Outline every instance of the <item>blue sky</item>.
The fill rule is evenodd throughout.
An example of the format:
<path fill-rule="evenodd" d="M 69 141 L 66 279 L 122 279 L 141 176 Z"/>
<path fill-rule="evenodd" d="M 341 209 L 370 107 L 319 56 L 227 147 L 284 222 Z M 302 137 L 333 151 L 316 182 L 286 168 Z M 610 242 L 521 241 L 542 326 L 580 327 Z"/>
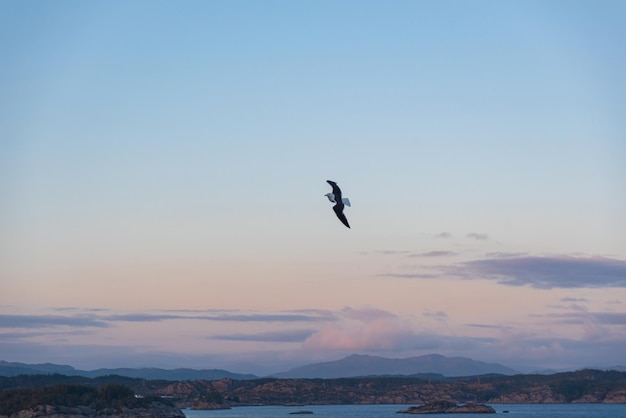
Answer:
<path fill-rule="evenodd" d="M 398 357 L 436 352 L 529 367 L 580 367 L 592 364 L 601 344 L 607 366 L 621 362 L 626 333 L 626 164 L 626 52 L 626 6 L 619 1 L 263 2 L 62 2 L 32 4 L 7 0 L 0 5 L 0 200 L 1 249 L 0 344 L 7 361 L 62 362 L 88 368 L 117 365 L 257 368 L 259 373 L 359 352 Z M 345 211 L 352 227 L 349 231 L 337 221 L 326 198 L 326 179 L 336 180 L 354 205 Z M 211 312 L 227 310 L 237 320 L 210 319 L 190 312 Z M 315 321 L 290 315 L 315 311 Z M 273 370 L 260 370 L 260 358 Z"/>

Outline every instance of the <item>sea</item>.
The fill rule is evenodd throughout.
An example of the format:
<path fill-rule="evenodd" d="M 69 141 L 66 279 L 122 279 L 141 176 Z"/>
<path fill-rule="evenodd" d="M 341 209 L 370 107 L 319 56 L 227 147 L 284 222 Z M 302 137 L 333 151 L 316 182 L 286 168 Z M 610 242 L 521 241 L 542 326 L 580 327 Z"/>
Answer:
<path fill-rule="evenodd" d="M 187 409 L 182 410 L 187 418 L 272 418 L 294 416 L 301 416 L 291 413 L 299 411 L 310 411 L 314 414 L 305 416 L 333 418 L 337 417 L 348 418 L 408 417 L 413 415 L 408 414 L 396 415 L 398 411 L 405 409 L 413 405 L 386 405 L 337 405 L 285 406 L 262 406 L 240 407 L 224 410 L 199 411 Z M 518 418 L 542 417 L 549 418 L 626 418 L 626 404 L 496 404 L 491 404 L 498 414 L 504 414 L 505 417 Z M 428 414 L 427 417 L 440 417 L 461 416 L 476 417 L 481 416 L 494 418 L 494 414 Z"/>

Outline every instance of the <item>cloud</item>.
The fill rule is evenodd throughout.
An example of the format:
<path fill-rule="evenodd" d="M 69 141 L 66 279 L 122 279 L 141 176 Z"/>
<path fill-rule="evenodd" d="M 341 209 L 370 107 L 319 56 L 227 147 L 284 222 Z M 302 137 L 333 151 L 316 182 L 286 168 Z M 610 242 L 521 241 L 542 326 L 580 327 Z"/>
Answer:
<path fill-rule="evenodd" d="M 440 234 L 435 235 L 435 238 L 439 238 L 444 239 L 452 238 L 452 234 L 444 231 L 445 232 L 438 233 Z"/>
<path fill-rule="evenodd" d="M 352 309 L 348 308 L 336 313 L 341 318 L 337 323 L 329 324 L 321 327 L 304 342 L 303 349 L 313 351 L 330 351 L 347 354 L 357 352 L 383 353 L 396 352 L 413 352 L 417 350 L 436 350 L 440 349 L 461 350 L 482 344 L 490 339 L 460 337 L 441 335 L 436 335 L 430 332 L 418 331 L 413 328 L 413 320 L 409 318 L 404 318 L 390 312 L 371 308 Z M 443 312 L 435 312 L 425 311 L 422 317 L 426 319 L 434 319 L 439 322 L 447 321 L 447 315 Z"/>
<path fill-rule="evenodd" d="M 0 332 L 0 340 L 10 342 L 27 340 L 35 338 L 44 337 L 51 339 L 64 339 L 69 336 L 76 336 L 95 335 L 96 331 L 93 330 L 73 329 L 74 330 L 48 331 L 15 332 Z"/>
<path fill-rule="evenodd" d="M 413 279 L 453 278 L 493 280 L 503 285 L 512 286 L 527 286 L 539 289 L 566 288 L 593 288 L 626 287 L 626 260 L 595 256 L 591 257 L 562 255 L 550 256 L 519 256 L 513 255 L 504 257 L 499 254 L 494 257 L 463 262 L 447 265 L 432 266 L 425 272 L 389 273 L 378 273 L 374 277 Z M 570 301 L 589 302 L 581 298 L 563 298 L 562 302 Z"/>
<path fill-rule="evenodd" d="M 208 313 L 191 315 L 159 313 L 160 314 L 146 313 L 130 313 L 110 315 L 101 318 L 110 321 L 137 322 L 157 322 L 167 320 L 198 320 L 211 321 L 234 322 L 306 322 L 329 321 L 335 320 L 331 312 L 318 310 L 302 310 L 300 311 L 285 311 L 273 313 L 244 313 L 241 311 L 218 311 L 209 315 Z M 187 313 L 210 312 L 208 311 L 190 311 Z"/>
<path fill-rule="evenodd" d="M 286 311 L 270 313 L 248 313 L 241 311 L 218 312 L 211 314 L 206 313 L 202 314 L 162 313 L 141 312 L 99 315 L 95 314 L 84 314 L 64 315 L 50 314 L 26 315 L 0 314 L 0 328 L 25 328 L 76 327 L 80 328 L 89 327 L 107 328 L 113 326 L 112 323 L 121 322 L 158 322 L 172 320 L 192 320 L 226 322 L 264 322 L 268 323 L 325 322 L 338 320 L 331 311 L 315 310 L 303 310 L 301 311 Z"/>
<path fill-rule="evenodd" d="M 274 314 L 227 314 L 211 316 L 204 316 L 190 317 L 196 319 L 215 321 L 256 322 L 307 322 L 328 321 L 335 320 L 329 315 L 323 316 L 288 313 L 278 313 Z"/>
<path fill-rule="evenodd" d="M 529 253 L 523 252 L 490 252 L 486 254 L 487 257 L 492 258 L 503 258 L 520 257 L 525 256 Z"/>
<path fill-rule="evenodd" d="M 65 316 L 55 315 L 22 315 L 0 314 L 0 328 L 32 328 L 55 327 L 61 326 L 78 327 L 94 327 L 105 328 L 110 326 L 108 323 L 94 316 L 80 315 Z"/>
<path fill-rule="evenodd" d="M 360 321 L 362 322 L 373 321 L 381 319 L 391 319 L 396 318 L 396 315 L 387 311 L 376 308 L 370 307 L 366 307 L 355 309 L 347 307 L 340 310 L 338 314 L 344 318 Z"/>
<path fill-rule="evenodd" d="M 165 320 L 182 319 L 189 319 L 189 316 L 175 315 L 156 314 L 142 313 L 130 313 L 126 314 L 122 314 L 108 315 L 103 318 L 109 321 L 132 322 L 157 322 Z"/>
<path fill-rule="evenodd" d="M 487 329 L 506 330 L 511 330 L 512 328 L 513 327 L 503 325 L 483 324 L 472 323 L 468 323 L 464 325 L 468 327 L 479 328 Z"/>
<path fill-rule="evenodd" d="M 573 303 L 566 306 L 560 305 L 548 305 L 547 307 L 549 308 L 565 310 L 572 310 L 576 311 L 587 312 L 588 311 L 587 307 L 577 304 Z"/>
<path fill-rule="evenodd" d="M 607 326 L 616 325 L 606 321 L 608 320 L 602 317 L 604 314 L 595 314 L 583 312 L 577 314 L 563 315 L 545 315 L 554 318 L 562 318 L 557 321 L 566 324 L 580 325 L 580 329 L 582 332 L 582 339 L 585 340 L 601 341 L 606 339 L 611 335 Z M 626 315 L 622 318 L 618 318 L 617 326 L 626 323 L 626 322 L 618 322 L 626 320 Z"/>
<path fill-rule="evenodd" d="M 386 256 L 391 255 L 405 255 L 410 253 L 410 251 L 406 250 L 373 250 L 375 251 L 370 251 L 374 254 Z M 369 254 L 371 252 L 365 252 L 363 253 L 365 254 Z"/>
<path fill-rule="evenodd" d="M 626 313 L 604 312 L 573 312 L 569 313 L 551 313 L 534 316 L 540 317 L 556 319 L 561 323 L 574 324 L 583 324 L 588 318 L 592 318 L 600 324 L 607 325 L 626 325 Z"/>
<path fill-rule="evenodd" d="M 303 342 L 315 332 L 314 330 L 296 330 L 274 331 L 251 334 L 241 334 L 217 335 L 208 337 L 209 339 L 233 341 L 273 342 Z"/>
<path fill-rule="evenodd" d="M 448 317 L 447 313 L 440 311 L 434 312 L 426 310 L 422 312 L 422 316 L 426 318 L 438 320 L 436 321 L 445 321 L 449 318 Z"/>
<path fill-rule="evenodd" d="M 569 297 L 565 297 L 560 299 L 561 302 L 588 302 L 589 300 L 585 298 L 577 298 Z"/>
<path fill-rule="evenodd" d="M 428 279 L 439 278 L 442 274 L 426 273 L 383 273 L 374 275 L 374 277 L 394 278 L 405 279 Z"/>
<path fill-rule="evenodd" d="M 446 251 L 442 250 L 440 251 L 432 251 L 421 253 L 412 254 L 408 257 L 446 257 L 453 256 L 457 255 L 457 253 L 452 251 Z"/>
<path fill-rule="evenodd" d="M 598 319 L 601 323 L 609 325 L 626 325 L 626 313 L 602 312 L 600 313 L 593 313 L 593 316 Z"/>
<path fill-rule="evenodd" d="M 408 322 L 402 320 L 394 314 L 380 309 L 366 307 L 358 309 L 346 308 L 338 312 L 341 321 L 335 324 L 324 326 L 310 336 L 303 344 L 306 349 L 319 350 L 334 350 L 351 351 L 374 350 L 390 350 L 397 346 L 399 337 L 411 332 Z"/>
<path fill-rule="evenodd" d="M 496 280 L 500 284 L 511 286 L 529 286 L 540 289 L 565 288 L 585 288 L 626 287 L 626 261 L 622 260 L 602 257 L 582 257 L 560 256 L 547 257 L 527 256 L 526 257 L 496 258 L 471 261 L 459 264 L 453 268 L 460 275 L 467 278 L 479 278 Z"/>
<path fill-rule="evenodd" d="M 69 306 L 67 307 L 55 307 L 51 308 L 51 310 L 59 312 L 70 312 L 74 311 L 74 312 L 78 311 L 83 312 L 105 312 L 110 310 L 107 308 L 82 308 L 73 306 Z"/>
<path fill-rule="evenodd" d="M 466 234 L 466 237 L 469 238 L 477 240 L 482 240 L 480 241 L 488 240 L 489 238 L 487 234 L 483 233 L 482 233 L 471 232 Z"/>

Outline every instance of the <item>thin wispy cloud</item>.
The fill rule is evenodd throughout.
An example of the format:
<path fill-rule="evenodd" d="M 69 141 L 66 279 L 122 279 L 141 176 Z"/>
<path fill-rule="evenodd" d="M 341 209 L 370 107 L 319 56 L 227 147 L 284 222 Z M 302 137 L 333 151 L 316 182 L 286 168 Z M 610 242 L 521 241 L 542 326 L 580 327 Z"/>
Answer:
<path fill-rule="evenodd" d="M 308 322 L 331 321 L 336 319 L 331 311 L 313 310 L 287 311 L 272 312 L 268 313 L 262 312 L 249 312 L 232 310 L 224 311 L 219 310 L 212 313 L 209 311 L 185 311 L 187 312 L 176 311 L 172 312 L 182 312 L 177 314 L 140 312 L 119 314 L 103 316 L 101 319 L 111 321 L 138 322 L 156 322 L 168 320 L 193 320 L 227 322 Z M 196 313 L 204 313 L 199 315 Z"/>
<path fill-rule="evenodd" d="M 470 232 L 471 233 L 467 233 L 466 236 L 468 238 L 477 240 L 484 241 L 489 239 L 488 235 L 484 233 Z"/>
<path fill-rule="evenodd" d="M 570 303 L 572 304 L 564 305 L 548 305 L 547 307 L 549 308 L 561 310 L 569 310 L 585 312 L 589 310 L 585 307 L 585 306 L 574 303 Z"/>
<path fill-rule="evenodd" d="M 448 314 L 442 311 L 437 311 L 435 312 L 426 310 L 422 312 L 422 316 L 426 318 L 434 319 L 440 321 L 444 321 L 448 319 Z"/>
<path fill-rule="evenodd" d="M 175 320 L 180 321 L 198 320 L 203 321 L 228 322 L 258 322 L 273 323 L 322 322 L 333 321 L 337 319 L 331 311 L 311 310 L 312 311 L 299 313 L 291 311 L 268 313 L 247 313 L 235 311 L 224 313 L 194 315 L 141 312 L 99 315 L 100 314 L 77 314 L 64 316 L 55 314 L 22 315 L 0 314 L 0 328 L 29 328 L 70 327 L 92 327 L 107 328 L 118 322 L 158 322 Z"/>
<path fill-rule="evenodd" d="M 0 328 L 34 328 L 57 327 L 63 326 L 74 327 L 92 327 L 105 328 L 111 326 L 107 322 L 97 317 L 81 315 L 64 316 L 58 315 L 22 315 L 0 314 Z"/>
<path fill-rule="evenodd" d="M 107 308 L 84 308 L 72 306 L 68 306 L 66 307 L 54 307 L 50 308 L 51 310 L 61 312 L 106 312 L 110 310 Z"/>
<path fill-rule="evenodd" d="M 525 256 L 529 253 L 523 252 L 490 252 L 485 254 L 486 257 L 491 258 L 505 258 L 520 257 Z"/>
<path fill-rule="evenodd" d="M 375 250 L 370 252 L 374 254 L 387 256 L 388 255 L 406 255 L 410 253 L 410 251 L 406 250 Z"/>
<path fill-rule="evenodd" d="M 585 298 L 577 298 L 569 297 L 565 297 L 560 299 L 561 302 L 572 302 L 576 303 L 581 302 L 588 302 L 589 300 Z"/>
<path fill-rule="evenodd" d="M 445 239 L 452 238 L 452 234 L 444 231 L 445 232 L 438 233 L 440 234 L 435 235 L 435 238 Z"/>
<path fill-rule="evenodd" d="M 130 313 L 126 314 L 122 314 L 108 315 L 102 318 L 108 321 L 131 322 L 158 322 L 166 320 L 187 319 L 193 318 L 194 317 L 179 315 L 149 314 L 148 313 Z"/>
<path fill-rule="evenodd" d="M 549 318 L 555 320 L 560 323 L 571 324 L 583 324 L 588 318 L 592 318 L 602 325 L 626 325 L 626 313 L 604 312 L 586 312 L 554 313 L 550 313 L 534 315 L 533 316 L 544 318 Z"/>
<path fill-rule="evenodd" d="M 435 273 L 381 273 L 374 275 L 374 277 L 385 278 L 411 279 L 430 279 L 437 278 L 441 277 L 441 274 Z"/>
<path fill-rule="evenodd" d="M 93 335 L 94 331 L 72 329 L 74 330 L 60 331 L 45 331 L 23 332 L 0 332 L 0 341 L 19 341 L 28 340 L 41 337 L 52 338 L 59 337 L 76 336 Z"/>
<path fill-rule="evenodd" d="M 468 323 L 463 325 L 474 328 L 492 329 L 497 330 L 509 330 L 513 329 L 513 327 L 504 325 L 482 324 L 472 323 Z"/>
<path fill-rule="evenodd" d="M 191 317 L 195 319 L 214 321 L 239 322 L 307 322 L 328 321 L 333 319 L 326 317 L 296 314 L 282 314 L 278 313 L 276 314 L 253 314 L 227 315 L 203 316 Z"/>
<path fill-rule="evenodd" d="M 244 334 L 243 333 L 215 335 L 207 338 L 217 340 L 238 341 L 265 342 L 285 342 L 289 343 L 298 342 L 303 342 L 315 332 L 314 330 L 305 329 L 303 330 L 272 331 L 260 333 Z"/>
<path fill-rule="evenodd" d="M 415 253 L 408 256 L 411 257 L 420 258 L 423 257 L 450 257 L 455 256 L 459 253 L 453 252 L 455 251 L 437 250 L 433 250 L 435 251 L 431 251 L 420 253 Z"/>

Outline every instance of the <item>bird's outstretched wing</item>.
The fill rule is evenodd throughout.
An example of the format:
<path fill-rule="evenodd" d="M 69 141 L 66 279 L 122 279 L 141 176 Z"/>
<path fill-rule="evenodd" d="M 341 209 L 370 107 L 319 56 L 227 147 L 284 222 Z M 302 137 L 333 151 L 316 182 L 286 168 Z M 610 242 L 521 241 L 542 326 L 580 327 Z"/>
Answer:
<path fill-rule="evenodd" d="M 332 189 L 332 193 L 333 193 L 337 202 L 341 202 L 342 198 L 342 194 L 340 189 L 338 185 L 333 181 L 329 180 L 327 180 L 327 183 L 331 185 Z"/>
<path fill-rule="evenodd" d="M 344 206 L 342 203 L 338 203 L 332 208 L 339 219 L 346 227 L 350 228 L 350 226 L 346 217 L 343 212 Z M 340 200 L 337 202 L 341 202 Z"/>

